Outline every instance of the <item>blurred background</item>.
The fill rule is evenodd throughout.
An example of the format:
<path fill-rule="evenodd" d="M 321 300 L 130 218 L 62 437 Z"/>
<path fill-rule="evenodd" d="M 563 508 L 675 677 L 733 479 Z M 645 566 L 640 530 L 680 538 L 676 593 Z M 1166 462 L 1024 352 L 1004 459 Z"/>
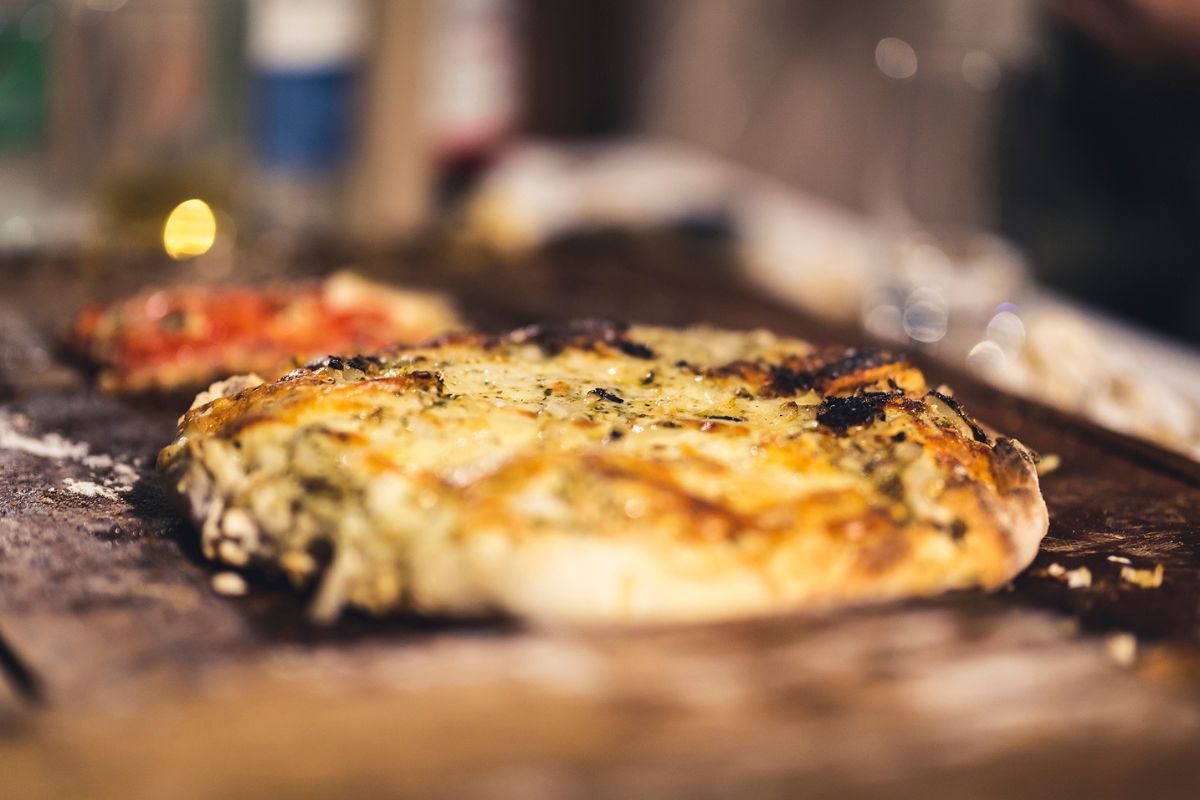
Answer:
<path fill-rule="evenodd" d="M 969 364 L 1000 384 L 1105 418 L 1168 402 L 1155 424 L 1161 438 L 1200 435 L 1194 348 L 1200 340 L 1200 76 L 1200 5 L 1183 0 L 699 0 L 406 0 L 0 0 L 0 250 L 7 254 L 155 249 L 165 258 L 193 259 L 208 277 L 235 275 L 240 252 L 282 253 L 323 243 L 387 244 L 433 229 L 510 257 L 584 231 L 673 229 L 724 243 L 754 282 L 800 309 Z"/>

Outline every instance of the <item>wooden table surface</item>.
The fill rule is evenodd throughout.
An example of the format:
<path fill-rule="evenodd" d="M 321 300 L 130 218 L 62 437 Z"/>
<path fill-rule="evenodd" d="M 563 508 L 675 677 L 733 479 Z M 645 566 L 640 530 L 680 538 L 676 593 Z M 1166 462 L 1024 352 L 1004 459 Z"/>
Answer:
<path fill-rule="evenodd" d="M 928 367 L 932 380 L 948 380 L 976 415 L 1064 463 L 1042 482 L 1051 514 L 1051 530 L 1032 569 L 991 597 L 966 592 L 934 600 L 721 624 L 632 631 L 533 628 L 508 623 L 348 617 L 325 629 L 307 623 L 302 599 L 264 578 L 243 598 L 214 594 L 192 532 L 166 505 L 152 470 L 154 454 L 171 437 L 179 400 L 122 402 L 97 395 L 51 345 L 73 309 L 86 298 L 114 296 L 146 280 L 147 271 L 104 260 L 30 260 L 0 266 L 0 470 L 0 797 L 108 797 L 375 796 L 524 798 L 793 796 L 947 798 L 1200 796 L 1200 477 L 1193 463 L 996 392 L 941 367 Z M 365 260 L 364 270 L 410 283 L 454 287 L 466 311 L 491 329 L 546 318 L 592 315 L 665 323 L 707 322 L 843 341 L 855 335 L 817 324 L 738 285 L 720 246 L 672 239 L 612 239 L 561 246 L 526 263 L 501 265 L 431 249 Z M 1165 570 L 1161 588 L 1143 589 L 1125 581 L 1111 555 Z M 1046 570 L 1088 566 L 1093 585 L 1073 589 Z"/>

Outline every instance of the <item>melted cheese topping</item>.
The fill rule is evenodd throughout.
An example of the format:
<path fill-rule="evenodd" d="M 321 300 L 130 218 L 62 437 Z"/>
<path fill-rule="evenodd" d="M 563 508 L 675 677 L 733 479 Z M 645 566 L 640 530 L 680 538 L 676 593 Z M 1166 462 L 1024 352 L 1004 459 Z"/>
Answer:
<path fill-rule="evenodd" d="M 300 586 L 321 577 L 314 610 L 321 618 L 332 618 L 346 602 L 378 613 L 402 607 L 439 613 L 511 613 L 585 620 L 707 618 L 841 600 L 936 591 L 955 586 L 996 585 L 1033 553 L 1015 544 L 1003 483 L 1026 491 L 1033 468 L 1020 458 L 1003 459 L 944 403 L 927 403 L 923 376 L 901 359 L 854 351 L 818 352 L 805 343 L 762 333 L 588 325 L 554 338 L 535 328 L 495 339 L 470 334 L 377 358 L 330 358 L 272 384 L 219 386 L 180 421 L 180 437 L 160 456 L 160 467 L 200 524 L 207 555 L 239 566 L 254 560 L 278 563 Z"/>

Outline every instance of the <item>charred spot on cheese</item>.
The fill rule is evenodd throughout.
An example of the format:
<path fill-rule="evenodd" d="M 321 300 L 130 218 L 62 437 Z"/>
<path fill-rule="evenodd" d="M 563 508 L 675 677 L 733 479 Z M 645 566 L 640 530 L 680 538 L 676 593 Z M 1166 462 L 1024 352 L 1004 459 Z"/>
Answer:
<path fill-rule="evenodd" d="M 319 369 L 325 367 L 336 370 L 340 370 L 344 369 L 345 365 L 343 361 L 339 356 L 333 355 L 328 355 L 324 357 L 310 362 L 306 365 L 306 369 L 313 370 Z"/>
<path fill-rule="evenodd" d="M 346 362 L 350 367 L 364 372 L 368 372 L 372 366 L 377 366 L 382 364 L 382 360 L 376 356 L 359 354 L 349 358 Z"/>
<path fill-rule="evenodd" d="M 828 348 L 813 354 L 789 357 L 783 363 L 768 365 L 769 376 L 760 393 L 768 397 L 790 396 L 809 391 L 815 391 L 826 394 L 839 388 L 851 388 L 855 381 L 860 385 L 870 382 L 875 378 L 871 373 L 886 367 L 899 367 L 905 365 L 905 360 L 887 351 L 851 348 Z"/>
<path fill-rule="evenodd" d="M 754 385 L 761 385 L 768 381 L 775 367 L 760 361 L 738 360 L 721 365 L 704 369 L 703 374 L 709 377 L 724 378 L 733 378 Z M 693 367 L 697 371 L 701 371 Z"/>
<path fill-rule="evenodd" d="M 654 359 L 655 355 L 654 351 L 646 345 L 626 339 L 618 339 L 615 343 L 616 347 L 624 354 L 632 357 L 644 360 Z"/>
<path fill-rule="evenodd" d="M 933 397 L 937 403 L 941 404 L 965 426 L 971 437 L 976 441 L 985 444 L 990 444 L 990 439 L 982 428 L 963 408 L 954 398 L 933 388 L 926 397 Z"/>
<path fill-rule="evenodd" d="M 618 404 L 624 404 L 625 400 L 621 397 L 601 387 L 596 387 L 590 390 L 589 394 L 595 395 L 601 399 L 610 402 Z"/>
<path fill-rule="evenodd" d="M 830 396 L 823 400 L 815 418 L 818 423 L 840 434 L 846 433 L 849 428 L 868 425 L 875 421 L 884 419 L 883 409 L 890 395 L 882 392 L 871 392 L 845 396 Z"/>
<path fill-rule="evenodd" d="M 570 349 L 595 352 L 602 348 L 607 347 L 634 358 L 648 360 L 655 358 L 655 352 L 644 344 L 631 340 L 627 334 L 630 325 L 603 319 L 593 318 L 560 323 L 531 325 L 513 332 L 506 337 L 494 338 L 489 344 L 492 348 L 502 346 L 506 341 L 535 344 L 551 357 Z"/>
<path fill-rule="evenodd" d="M 956 541 L 961 541 L 965 536 L 967 532 L 967 526 L 965 522 L 958 518 L 956 518 L 947 525 L 947 531 L 952 539 Z"/>
<path fill-rule="evenodd" d="M 431 372 L 427 370 L 416 370 L 408 374 L 408 378 L 412 381 L 414 385 L 425 390 L 434 389 L 439 396 L 444 395 L 445 391 L 444 376 L 439 372 Z"/>
<path fill-rule="evenodd" d="M 780 360 L 754 360 L 740 359 L 702 370 L 706 376 L 737 380 L 754 387 L 759 396 L 768 398 L 791 397 L 811 391 L 824 395 L 856 388 L 882 380 L 889 373 L 908 367 L 906 360 L 886 351 L 851 348 L 827 348 L 813 353 L 788 355 Z"/>

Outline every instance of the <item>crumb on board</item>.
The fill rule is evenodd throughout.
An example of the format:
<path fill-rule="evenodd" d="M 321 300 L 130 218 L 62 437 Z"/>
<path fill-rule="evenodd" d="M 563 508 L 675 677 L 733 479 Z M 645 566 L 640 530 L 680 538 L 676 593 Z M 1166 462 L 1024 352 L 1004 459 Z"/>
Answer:
<path fill-rule="evenodd" d="M 63 486 L 71 493 L 90 498 L 102 498 L 115 501 L 122 499 L 117 490 L 108 486 L 88 480 L 81 480 L 68 477 L 63 480 Z"/>
<path fill-rule="evenodd" d="M 1087 588 L 1091 586 L 1092 580 L 1092 576 L 1090 570 L 1086 567 L 1079 567 L 1079 568 L 1067 571 L 1064 576 L 1066 580 L 1068 587 L 1072 589 L 1079 588 Z"/>
<path fill-rule="evenodd" d="M 1131 566 L 1123 566 L 1120 573 L 1121 578 L 1125 581 L 1144 589 L 1157 588 L 1162 585 L 1164 572 L 1162 564 L 1156 564 L 1153 570 L 1149 569 L 1138 569 Z"/>
<path fill-rule="evenodd" d="M 1132 563 L 1130 559 L 1126 557 L 1114 555 L 1108 555 L 1106 558 L 1107 561 L 1114 563 L 1125 565 L 1131 565 Z"/>
<path fill-rule="evenodd" d="M 1061 456 L 1054 453 L 1042 454 L 1036 464 L 1036 471 L 1039 476 L 1043 476 L 1051 473 L 1060 468 L 1062 461 Z"/>
<path fill-rule="evenodd" d="M 243 577 L 237 573 L 229 571 L 222 571 L 212 576 L 211 583 L 213 590 L 219 594 L 230 596 L 240 596 L 246 594 L 248 587 Z"/>
<path fill-rule="evenodd" d="M 1106 648 L 1109 656 L 1117 665 L 1127 668 L 1131 667 L 1136 663 L 1138 649 L 1137 640 L 1133 634 L 1126 632 L 1110 634 L 1106 640 Z"/>
<path fill-rule="evenodd" d="M 1092 583 L 1092 575 L 1090 569 L 1083 566 L 1069 570 L 1057 563 L 1053 563 L 1047 567 L 1045 572 L 1048 576 L 1065 582 L 1069 588 L 1073 589 L 1090 587 Z"/>

